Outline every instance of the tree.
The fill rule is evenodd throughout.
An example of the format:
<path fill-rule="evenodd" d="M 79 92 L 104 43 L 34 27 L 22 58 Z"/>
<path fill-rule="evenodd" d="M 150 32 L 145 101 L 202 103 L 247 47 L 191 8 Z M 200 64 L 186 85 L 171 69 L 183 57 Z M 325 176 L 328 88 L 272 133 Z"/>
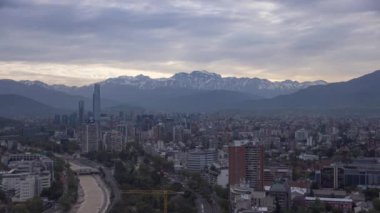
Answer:
<path fill-rule="evenodd" d="M 7 203 L 8 203 L 8 198 L 6 194 L 1 190 L 0 191 L 0 202 Z"/>
<path fill-rule="evenodd" d="M 310 210 L 311 208 L 312 213 L 317 213 L 324 212 L 325 210 L 325 209 L 320 200 L 318 199 L 316 199 L 314 203 L 310 206 Z"/>
<path fill-rule="evenodd" d="M 44 189 L 41 193 L 41 197 L 48 197 L 49 200 L 55 200 L 59 199 L 62 195 L 64 190 L 63 188 L 63 184 L 59 181 L 54 181 L 49 189 Z"/>
<path fill-rule="evenodd" d="M 341 209 L 333 208 L 331 212 L 334 213 L 343 213 L 343 210 Z"/>
<path fill-rule="evenodd" d="M 370 188 L 372 189 L 368 189 L 364 191 L 364 194 L 367 201 L 371 201 L 376 198 L 377 198 L 378 194 L 379 196 L 380 190 L 380 189 Z"/>
<path fill-rule="evenodd" d="M 325 206 L 325 210 L 329 212 L 333 210 L 333 208 L 328 202 Z"/>
<path fill-rule="evenodd" d="M 197 212 L 195 207 L 192 202 L 188 202 L 190 201 L 185 198 L 186 197 L 180 196 L 179 197 L 171 200 L 169 204 L 169 212 L 174 212 L 189 213 L 193 213 Z"/>
<path fill-rule="evenodd" d="M 12 209 L 12 213 L 30 213 L 30 212 L 25 204 L 17 204 L 15 205 L 14 205 Z"/>
<path fill-rule="evenodd" d="M 68 211 L 71 207 L 71 204 L 70 199 L 68 195 L 69 194 L 64 194 L 59 200 L 60 205 L 61 205 L 64 210 L 64 211 Z"/>
<path fill-rule="evenodd" d="M 380 210 L 380 198 L 375 199 L 373 201 L 373 205 L 374 209 L 378 210 L 379 212 Z"/>
<path fill-rule="evenodd" d="M 281 213 L 282 211 L 281 210 L 281 206 L 279 202 L 278 197 L 275 197 L 275 208 L 274 213 Z"/>
<path fill-rule="evenodd" d="M 175 191 L 181 191 L 183 188 L 182 184 L 177 182 L 174 183 L 170 185 L 172 186 L 170 188 Z"/>
<path fill-rule="evenodd" d="M 229 189 L 221 187 L 222 186 L 216 185 L 214 188 L 214 190 L 218 197 L 225 199 L 229 200 L 228 199 L 229 195 Z"/>
<path fill-rule="evenodd" d="M 138 212 L 154 212 L 154 210 L 152 206 L 153 205 L 150 205 L 147 203 L 144 202 L 140 202 L 136 204 L 136 205 Z"/>
<path fill-rule="evenodd" d="M 26 202 L 26 206 L 30 213 L 39 213 L 43 211 L 43 202 L 40 197 L 35 197 L 31 199 L 30 199 Z"/>

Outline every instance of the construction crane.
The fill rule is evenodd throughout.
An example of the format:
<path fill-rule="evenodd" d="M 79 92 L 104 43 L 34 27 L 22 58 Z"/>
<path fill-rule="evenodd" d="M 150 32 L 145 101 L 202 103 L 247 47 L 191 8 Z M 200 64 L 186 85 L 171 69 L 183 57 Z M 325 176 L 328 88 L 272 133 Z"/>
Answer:
<path fill-rule="evenodd" d="M 127 191 L 122 191 L 122 194 L 132 194 L 149 195 L 163 195 L 164 201 L 164 213 L 168 213 L 168 195 L 183 194 L 185 193 L 183 192 L 179 192 L 168 190 L 125 190 Z"/>

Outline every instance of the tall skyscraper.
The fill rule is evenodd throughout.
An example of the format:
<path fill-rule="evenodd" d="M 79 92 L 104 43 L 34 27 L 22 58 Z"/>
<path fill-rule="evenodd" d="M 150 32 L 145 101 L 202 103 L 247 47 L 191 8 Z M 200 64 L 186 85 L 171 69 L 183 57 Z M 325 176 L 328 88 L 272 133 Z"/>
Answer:
<path fill-rule="evenodd" d="M 79 124 L 85 123 L 84 122 L 84 101 L 82 100 L 80 102 L 79 100 L 78 111 L 79 119 L 78 117 Z"/>
<path fill-rule="evenodd" d="M 264 150 L 263 145 L 253 142 L 246 140 L 240 141 L 234 141 L 229 147 L 229 184 L 231 185 L 243 183 L 247 183 L 250 187 L 255 189 L 257 191 L 262 191 L 264 187 L 263 181 L 264 165 Z"/>
<path fill-rule="evenodd" d="M 93 100 L 93 114 L 95 122 L 100 120 L 101 109 L 100 94 L 100 84 L 96 84 L 94 85 Z"/>

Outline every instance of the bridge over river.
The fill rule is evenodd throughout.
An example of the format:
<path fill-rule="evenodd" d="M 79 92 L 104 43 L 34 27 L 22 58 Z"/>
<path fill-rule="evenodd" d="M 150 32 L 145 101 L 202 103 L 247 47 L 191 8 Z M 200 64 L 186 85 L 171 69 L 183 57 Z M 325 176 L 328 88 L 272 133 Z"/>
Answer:
<path fill-rule="evenodd" d="M 72 163 L 70 163 L 71 169 L 72 170 L 78 175 L 80 176 L 83 175 L 89 175 L 98 174 L 100 173 L 99 169 L 98 169 L 91 167 L 86 166 L 82 166 Z"/>

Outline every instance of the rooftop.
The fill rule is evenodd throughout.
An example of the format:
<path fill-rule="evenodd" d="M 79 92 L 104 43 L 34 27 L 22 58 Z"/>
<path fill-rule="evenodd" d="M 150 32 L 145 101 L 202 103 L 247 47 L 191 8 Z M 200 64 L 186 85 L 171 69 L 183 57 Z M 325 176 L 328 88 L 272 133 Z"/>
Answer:
<path fill-rule="evenodd" d="M 353 202 L 353 200 L 348 198 L 331 198 L 315 197 L 305 197 L 305 200 L 308 201 L 314 201 L 318 199 L 321 201 L 339 202 Z"/>

